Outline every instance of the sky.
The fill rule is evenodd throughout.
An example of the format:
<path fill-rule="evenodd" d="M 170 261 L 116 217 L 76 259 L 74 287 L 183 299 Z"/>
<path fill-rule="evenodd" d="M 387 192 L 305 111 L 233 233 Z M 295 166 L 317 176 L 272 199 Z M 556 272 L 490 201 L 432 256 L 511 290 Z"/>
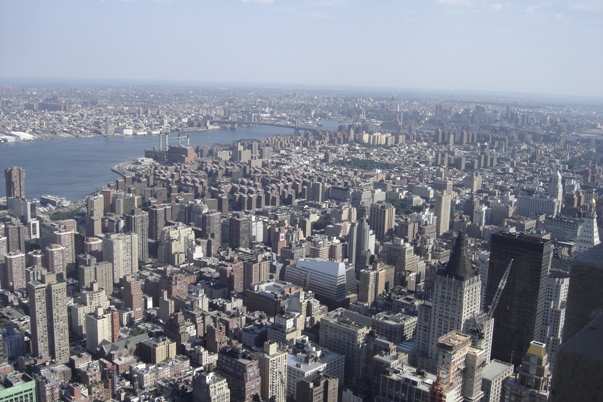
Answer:
<path fill-rule="evenodd" d="M 217 82 L 343 87 L 347 86 L 454 91 L 468 90 L 603 97 L 603 0 L 549 1 L 457 0 L 156 0 L 0 0 L 0 78 L 99 79 Z"/>

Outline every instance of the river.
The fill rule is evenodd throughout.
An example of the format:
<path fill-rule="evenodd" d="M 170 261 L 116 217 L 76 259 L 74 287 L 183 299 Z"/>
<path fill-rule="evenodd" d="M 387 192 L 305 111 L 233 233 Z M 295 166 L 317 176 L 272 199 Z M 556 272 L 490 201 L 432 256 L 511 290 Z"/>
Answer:
<path fill-rule="evenodd" d="M 115 179 L 117 175 L 110 170 L 113 165 L 144 156 L 144 150 L 159 145 L 159 136 L 113 136 L 107 137 L 66 138 L 38 141 L 0 144 L 0 197 L 5 196 L 5 186 L 4 169 L 11 166 L 25 167 L 26 196 L 28 199 L 37 198 L 45 194 L 57 195 L 73 201 L 79 200 Z M 225 129 L 183 133 L 182 138 L 189 135 L 191 146 L 201 145 L 210 146 L 217 143 L 228 144 L 240 139 L 255 139 L 262 140 L 271 136 L 293 134 L 293 129 L 265 126 L 253 126 L 251 127 L 240 127 L 235 130 Z M 177 134 L 171 134 L 168 142 L 174 146 L 177 142 Z"/>

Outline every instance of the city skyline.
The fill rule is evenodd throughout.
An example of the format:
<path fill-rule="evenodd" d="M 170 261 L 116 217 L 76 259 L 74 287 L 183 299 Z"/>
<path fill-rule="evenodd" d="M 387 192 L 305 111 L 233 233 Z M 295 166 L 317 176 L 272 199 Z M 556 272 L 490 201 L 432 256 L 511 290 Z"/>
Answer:
<path fill-rule="evenodd" d="M 598 78 L 603 66 L 603 58 L 597 50 L 603 42 L 603 4 L 599 1 L 565 2 L 504 2 L 469 0 L 440 0 L 416 3 L 387 1 L 378 4 L 349 0 L 299 2 L 279 0 L 253 0 L 216 2 L 174 1 L 107 1 L 73 3 L 64 1 L 27 3 L 5 2 L 0 5 L 0 76 L 3 80 L 17 78 L 63 80 L 128 80 L 233 83 L 263 83 L 280 86 L 353 87 L 455 91 L 482 91 L 598 97 L 603 95 L 603 82 Z"/>

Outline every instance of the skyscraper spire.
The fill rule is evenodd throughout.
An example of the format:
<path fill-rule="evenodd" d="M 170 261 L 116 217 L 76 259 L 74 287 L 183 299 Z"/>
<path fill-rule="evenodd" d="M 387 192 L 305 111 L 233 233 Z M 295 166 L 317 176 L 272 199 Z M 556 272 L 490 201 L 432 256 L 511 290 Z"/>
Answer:
<path fill-rule="evenodd" d="M 474 272 L 467 249 L 468 245 L 468 240 L 465 232 L 461 230 L 458 234 L 450 259 L 444 272 L 445 276 L 450 276 L 460 280 L 465 280 L 474 276 Z"/>

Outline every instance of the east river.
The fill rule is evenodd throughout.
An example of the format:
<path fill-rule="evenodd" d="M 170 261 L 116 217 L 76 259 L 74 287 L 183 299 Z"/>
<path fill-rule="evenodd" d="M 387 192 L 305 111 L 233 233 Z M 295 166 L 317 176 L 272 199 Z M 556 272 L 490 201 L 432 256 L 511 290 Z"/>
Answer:
<path fill-rule="evenodd" d="M 7 143 L 0 143 L 0 197 L 5 196 L 5 188 L 4 169 L 11 166 L 25 167 L 26 195 L 28 199 L 37 198 L 45 194 L 57 195 L 73 201 L 79 200 L 115 179 L 118 175 L 110 170 L 113 165 L 144 156 L 144 150 L 159 146 L 159 136 L 120 136 L 100 137 L 64 138 L 29 142 Z M 186 135 L 190 136 L 190 146 L 202 145 L 209 146 L 217 143 L 228 144 L 241 139 L 255 139 L 262 140 L 271 136 L 293 134 L 293 129 L 265 126 L 254 126 L 250 127 L 240 127 L 235 130 L 226 129 L 181 133 L 182 145 L 186 144 Z M 173 133 L 169 135 L 169 144 L 173 145 L 177 144 L 177 134 Z"/>

